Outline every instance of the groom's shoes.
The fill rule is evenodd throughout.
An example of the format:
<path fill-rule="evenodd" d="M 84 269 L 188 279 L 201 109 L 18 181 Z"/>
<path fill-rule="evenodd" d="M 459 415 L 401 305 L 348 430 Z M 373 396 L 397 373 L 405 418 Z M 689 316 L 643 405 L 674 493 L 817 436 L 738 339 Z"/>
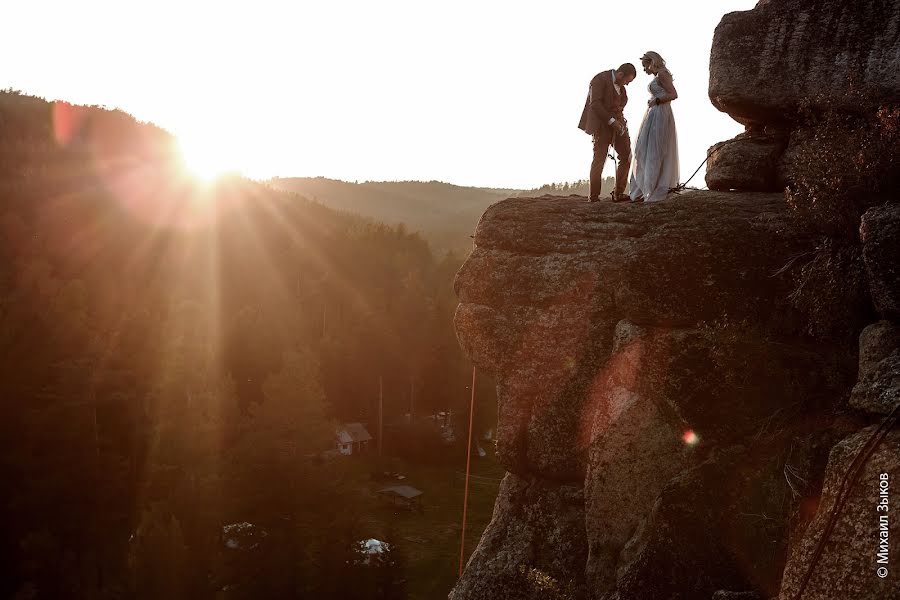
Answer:
<path fill-rule="evenodd" d="M 588 200 L 589 203 L 599 202 L 600 200 L 599 196 L 590 196 Z"/>
<path fill-rule="evenodd" d="M 629 202 L 631 199 L 629 195 L 624 193 L 618 192 L 614 192 L 612 195 L 612 202 Z"/>

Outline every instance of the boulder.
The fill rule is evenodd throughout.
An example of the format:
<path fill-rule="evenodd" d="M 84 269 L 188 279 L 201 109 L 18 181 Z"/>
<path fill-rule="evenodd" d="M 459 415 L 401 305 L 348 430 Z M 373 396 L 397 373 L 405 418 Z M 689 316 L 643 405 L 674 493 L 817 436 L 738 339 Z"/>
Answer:
<path fill-rule="evenodd" d="M 888 415 L 900 399 L 900 326 L 887 321 L 882 321 L 871 325 L 862 332 L 859 339 L 859 364 L 858 381 L 852 392 L 850 403 L 852 407 L 870 413 Z"/>
<path fill-rule="evenodd" d="M 591 394 L 592 430 L 589 437 L 588 464 L 585 482 L 586 526 L 589 549 L 586 577 L 593 591 L 609 592 L 614 586 L 623 547 L 649 512 L 657 495 L 673 479 L 716 448 L 784 435 L 785 429 L 840 395 L 820 375 L 825 368 L 822 355 L 805 348 L 753 338 L 752 332 L 720 328 L 696 330 L 641 327 L 623 320 L 617 327 L 613 353 L 599 374 Z"/>
<path fill-rule="evenodd" d="M 873 303 L 883 318 L 900 321 L 900 204 L 888 204 L 870 209 L 863 215 L 860 230 L 860 235 L 863 247 L 863 254 Z"/>
<path fill-rule="evenodd" d="M 710 157 L 707 164 L 705 179 L 709 189 L 723 191 L 730 190 L 772 192 L 783 190 L 784 185 L 780 185 L 777 170 L 781 156 L 787 146 L 786 135 L 750 134 L 744 133 L 731 140 L 715 144 L 709 151 Z"/>
<path fill-rule="evenodd" d="M 883 540 L 895 540 L 899 532 L 896 516 L 896 479 L 900 469 L 900 429 L 893 429 L 865 463 L 855 483 L 850 487 L 846 502 L 838 512 L 836 521 L 817 561 L 813 562 L 814 553 L 823 537 L 830 516 L 844 484 L 845 476 L 854 460 L 875 431 L 876 426 L 871 426 L 845 439 L 834 447 L 829 458 L 823 489 L 816 516 L 799 543 L 793 547 L 784 574 L 779 600 L 795 600 L 807 573 L 812 569 L 802 596 L 803 600 L 882 600 L 888 598 L 900 598 L 900 578 L 891 570 L 896 568 L 895 563 L 879 563 Z M 887 499 L 890 510 L 879 511 L 883 497 Z M 879 574 L 880 567 L 887 569 Z"/>
<path fill-rule="evenodd" d="M 587 550 L 583 524 L 584 510 L 582 489 L 575 486 L 561 486 L 551 482 L 524 479 L 509 473 L 501 484 L 492 519 L 470 559 L 463 575 L 449 595 L 449 600 L 576 600 L 587 597 L 582 573 Z"/>
<path fill-rule="evenodd" d="M 673 479 L 656 499 L 651 512 L 622 552 L 618 574 L 616 598 L 620 600 L 641 600 L 710 598 L 719 590 L 755 591 L 767 597 L 777 592 L 786 547 L 788 514 L 791 510 L 791 496 L 782 470 L 783 460 L 777 446 L 759 444 L 755 446 L 738 446 L 718 451 L 707 461 Z"/>
<path fill-rule="evenodd" d="M 775 123 L 793 119 L 802 105 L 818 108 L 828 107 L 851 112 L 884 104 L 900 104 L 900 3 L 877 0 L 773 0 L 759 3 L 753 10 L 726 14 L 715 31 L 710 58 L 709 97 L 715 106 L 745 124 Z"/>

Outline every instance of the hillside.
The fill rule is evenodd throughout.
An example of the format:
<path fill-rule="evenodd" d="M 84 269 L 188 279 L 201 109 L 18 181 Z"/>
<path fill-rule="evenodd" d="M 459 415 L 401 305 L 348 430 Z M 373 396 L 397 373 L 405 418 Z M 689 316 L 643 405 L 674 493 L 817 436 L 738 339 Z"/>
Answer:
<path fill-rule="evenodd" d="M 207 185 L 191 177 L 175 154 L 171 135 L 119 111 L 49 102 L 11 91 L 0 95 L 0 347 L 0 487 L 8 492 L 0 500 L 0 597 L 71 598 L 123 597 L 144 598 L 356 597 L 340 587 L 367 575 L 342 558 L 353 542 L 371 533 L 359 528 L 359 482 L 339 464 L 321 464 L 308 458 L 331 446 L 334 420 L 373 421 L 382 380 L 385 420 L 399 420 L 414 400 L 417 412 L 466 411 L 471 368 L 460 352 L 452 327 L 452 277 L 462 260 L 449 254 L 437 260 L 421 236 L 234 176 Z M 222 543 L 223 525 L 250 522 L 267 536 L 257 552 L 230 552 Z M 477 381 L 480 429 L 490 427 L 495 399 L 489 379 Z M 439 459 L 457 470 L 465 449 L 458 444 Z M 415 461 L 434 458 L 412 446 Z"/>
<path fill-rule="evenodd" d="M 452 251 L 466 255 L 471 249 L 471 236 L 481 215 L 490 204 L 511 197 L 533 197 L 543 195 L 587 195 L 587 181 L 546 185 L 529 190 L 466 187 L 435 181 L 370 182 L 354 183 L 316 177 L 312 178 L 275 178 L 266 182 L 276 189 L 296 192 L 333 209 L 359 214 L 390 224 L 405 224 L 409 230 L 420 232 L 436 252 Z M 613 188 L 613 180 L 610 176 L 604 182 L 603 195 Z"/>
<path fill-rule="evenodd" d="M 420 232 L 438 252 L 444 251 L 467 252 L 471 247 L 471 235 L 480 216 L 490 204 L 517 194 L 518 190 L 488 189 L 458 186 L 440 182 L 373 182 L 353 183 L 317 177 L 313 178 L 276 178 L 266 182 L 274 188 L 299 193 L 332 209 L 351 212 L 392 224 L 404 223 L 409 230 Z"/>

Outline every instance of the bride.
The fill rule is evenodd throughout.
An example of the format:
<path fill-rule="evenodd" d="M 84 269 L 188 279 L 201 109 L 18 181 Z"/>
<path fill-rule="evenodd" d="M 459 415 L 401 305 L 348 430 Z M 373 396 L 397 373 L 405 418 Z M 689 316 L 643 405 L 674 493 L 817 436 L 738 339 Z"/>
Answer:
<path fill-rule="evenodd" d="M 676 131 L 673 113 L 670 103 L 678 97 L 671 72 L 666 68 L 665 60 L 656 52 L 649 51 L 640 59 L 645 72 L 655 76 L 648 86 L 651 97 L 637 136 L 633 154 L 632 173 L 630 181 L 630 195 L 633 202 L 656 202 L 664 199 L 670 188 L 678 186 L 680 175 Z"/>

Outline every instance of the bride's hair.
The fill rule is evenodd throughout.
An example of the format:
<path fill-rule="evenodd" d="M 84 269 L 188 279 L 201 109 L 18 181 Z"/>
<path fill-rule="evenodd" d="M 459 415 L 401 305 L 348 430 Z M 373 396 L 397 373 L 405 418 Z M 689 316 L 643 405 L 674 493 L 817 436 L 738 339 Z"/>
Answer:
<path fill-rule="evenodd" d="M 658 52 L 652 51 L 648 51 L 641 57 L 641 61 L 648 60 L 650 61 L 650 65 L 657 70 L 661 70 L 666 68 L 666 62 Z"/>

